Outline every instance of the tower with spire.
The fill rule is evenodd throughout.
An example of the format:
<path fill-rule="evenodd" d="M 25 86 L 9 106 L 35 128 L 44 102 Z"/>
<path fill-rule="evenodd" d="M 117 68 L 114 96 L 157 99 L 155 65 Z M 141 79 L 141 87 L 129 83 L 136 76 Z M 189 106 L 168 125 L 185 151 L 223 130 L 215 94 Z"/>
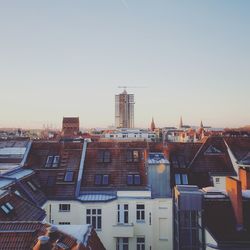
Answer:
<path fill-rule="evenodd" d="M 150 125 L 151 131 L 154 131 L 156 127 L 154 122 L 154 118 L 152 116 L 151 127 Z"/>
<path fill-rule="evenodd" d="M 181 129 L 183 126 L 182 115 L 180 118 L 179 128 Z"/>

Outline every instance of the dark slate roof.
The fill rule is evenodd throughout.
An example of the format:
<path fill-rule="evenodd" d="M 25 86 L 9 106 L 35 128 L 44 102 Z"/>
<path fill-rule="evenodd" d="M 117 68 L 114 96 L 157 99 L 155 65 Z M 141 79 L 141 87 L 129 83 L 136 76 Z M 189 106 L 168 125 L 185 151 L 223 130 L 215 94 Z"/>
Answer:
<path fill-rule="evenodd" d="M 225 142 L 224 144 L 224 139 L 221 137 L 215 137 L 211 136 L 213 137 L 209 137 L 199 150 L 189 166 L 191 168 L 192 172 L 201 173 L 222 173 L 220 172 L 227 173 L 230 175 L 235 174 L 235 172 L 229 155 L 227 149 Z"/>
<path fill-rule="evenodd" d="M 218 242 L 220 249 L 224 249 L 223 247 L 227 246 L 236 247 L 233 249 L 238 249 L 239 246 L 250 248 L 250 233 L 249 212 L 250 200 L 243 200 L 244 218 L 244 230 L 240 231 L 237 231 L 237 227 L 235 218 L 232 206 L 230 200 L 227 198 L 223 199 L 205 199 L 204 202 L 204 215 L 203 213 L 204 224 L 206 228 L 214 238 Z M 248 218 L 245 217 L 247 214 Z"/>
<path fill-rule="evenodd" d="M 6 191 L 0 198 L 0 221 L 42 221 L 45 217 L 46 216 L 45 211 L 31 202 L 24 198 L 18 195 L 13 192 Z M 9 213 L 5 213 L 1 206 L 5 206 L 6 208 L 6 204 L 10 204 L 13 209 L 11 210 L 7 207 Z"/>
<path fill-rule="evenodd" d="M 190 163 L 193 159 L 196 154 L 202 145 L 202 143 L 168 143 L 169 156 L 172 168 L 173 167 L 188 167 Z"/>
<path fill-rule="evenodd" d="M 239 137 L 225 137 L 225 140 L 229 147 L 240 164 L 245 164 L 250 165 L 250 137 L 243 137 L 237 136 Z"/>

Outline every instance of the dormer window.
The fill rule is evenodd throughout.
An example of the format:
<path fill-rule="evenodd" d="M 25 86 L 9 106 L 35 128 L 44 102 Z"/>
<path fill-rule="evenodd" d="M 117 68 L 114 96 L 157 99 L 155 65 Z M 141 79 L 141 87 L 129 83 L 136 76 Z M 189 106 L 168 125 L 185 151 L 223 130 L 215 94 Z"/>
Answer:
<path fill-rule="evenodd" d="M 140 185 L 141 183 L 141 179 L 139 174 L 129 174 L 131 175 L 127 175 L 127 185 Z"/>
<path fill-rule="evenodd" d="M 59 166 L 60 156 L 56 155 L 57 156 L 49 155 L 47 158 L 47 159 L 45 167 L 48 168 L 52 167 L 55 168 Z"/>
<path fill-rule="evenodd" d="M 14 207 L 8 202 L 2 205 L 1 206 L 2 211 L 6 214 L 10 214 L 14 209 Z"/>
<path fill-rule="evenodd" d="M 175 174 L 175 184 L 178 185 L 188 185 L 188 178 L 187 174 Z"/>
<path fill-rule="evenodd" d="M 27 183 L 29 186 L 33 191 L 37 191 L 37 189 L 35 185 L 30 181 L 27 181 Z"/>
<path fill-rule="evenodd" d="M 139 162 L 139 151 L 137 150 L 131 150 L 127 151 L 127 162 Z"/>
<path fill-rule="evenodd" d="M 207 148 L 207 149 L 204 154 L 206 155 L 210 155 L 221 154 L 223 153 L 218 149 L 215 147 L 211 145 Z"/>
<path fill-rule="evenodd" d="M 59 156 L 54 156 L 53 163 L 53 167 L 58 167 L 60 158 Z"/>
<path fill-rule="evenodd" d="M 100 163 L 107 163 L 111 162 L 111 155 L 109 150 L 100 150 L 99 152 L 98 150 L 97 161 Z"/>
<path fill-rule="evenodd" d="M 53 162 L 53 156 L 48 156 L 47 159 L 45 167 L 51 167 L 51 166 Z"/>
<path fill-rule="evenodd" d="M 74 172 L 72 171 L 67 171 L 65 175 L 64 180 L 66 182 L 72 182 L 73 180 Z"/>
<path fill-rule="evenodd" d="M 103 175 L 99 174 L 95 176 L 95 185 L 109 185 L 109 175 L 105 175 L 105 174 Z"/>

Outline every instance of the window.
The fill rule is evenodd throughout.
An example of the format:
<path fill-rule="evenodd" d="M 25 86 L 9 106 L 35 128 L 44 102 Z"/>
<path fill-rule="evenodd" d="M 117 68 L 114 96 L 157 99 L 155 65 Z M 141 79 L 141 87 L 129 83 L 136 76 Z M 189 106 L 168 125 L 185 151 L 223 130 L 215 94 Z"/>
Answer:
<path fill-rule="evenodd" d="M 19 196 L 21 197 L 21 195 L 19 191 L 17 190 L 15 190 L 14 193 Z"/>
<path fill-rule="evenodd" d="M 73 171 L 67 171 L 65 175 L 64 180 L 66 182 L 72 182 L 73 181 L 74 173 Z"/>
<path fill-rule="evenodd" d="M 117 238 L 116 246 L 116 250 L 128 250 L 129 248 L 129 239 L 127 238 Z"/>
<path fill-rule="evenodd" d="M 118 204 L 118 218 L 117 216 L 118 220 L 118 223 L 124 224 L 128 224 L 129 218 L 128 204 Z"/>
<path fill-rule="evenodd" d="M 29 186 L 33 191 L 37 191 L 37 189 L 35 185 L 30 181 L 27 181 L 27 183 Z"/>
<path fill-rule="evenodd" d="M 6 214 L 10 214 L 14 209 L 14 207 L 8 202 L 2 205 L 1 206 L 2 211 Z"/>
<path fill-rule="evenodd" d="M 178 185 L 187 185 L 188 183 L 188 178 L 187 174 L 175 174 L 175 184 Z"/>
<path fill-rule="evenodd" d="M 220 183 L 220 179 L 221 178 L 217 177 L 215 179 L 216 184 L 219 184 Z"/>
<path fill-rule="evenodd" d="M 136 220 L 139 221 L 145 221 L 145 205 L 143 204 L 137 204 L 136 207 Z"/>
<path fill-rule="evenodd" d="M 137 150 L 131 150 L 127 151 L 127 162 L 139 162 L 139 151 Z"/>
<path fill-rule="evenodd" d="M 54 156 L 53 163 L 53 167 L 58 167 L 60 158 L 59 156 Z"/>
<path fill-rule="evenodd" d="M 145 250 L 145 237 L 137 237 L 137 248 L 135 249 L 140 250 Z"/>
<path fill-rule="evenodd" d="M 87 224 L 91 224 L 95 229 L 100 230 L 101 230 L 102 226 L 102 210 L 100 209 L 87 209 L 86 212 L 86 222 Z"/>
<path fill-rule="evenodd" d="M 103 175 L 99 174 L 95 176 L 95 185 L 109 185 L 109 175 Z"/>
<path fill-rule="evenodd" d="M 49 155 L 47 158 L 46 165 L 44 166 L 48 168 L 53 167 L 58 167 L 59 165 L 59 163 L 60 157 L 58 156 Z"/>
<path fill-rule="evenodd" d="M 53 156 L 48 156 L 47 159 L 45 167 L 51 167 L 51 166 L 53 162 Z"/>
<path fill-rule="evenodd" d="M 70 222 L 59 222 L 59 225 L 70 225 Z"/>
<path fill-rule="evenodd" d="M 211 145 L 207 148 L 207 149 L 204 154 L 206 155 L 210 155 L 221 154 L 223 153 L 218 149 L 215 147 Z"/>
<path fill-rule="evenodd" d="M 98 162 L 103 163 L 107 163 L 111 162 L 111 156 L 110 151 L 106 150 L 100 150 L 102 151 L 98 151 L 97 160 Z"/>
<path fill-rule="evenodd" d="M 131 175 L 127 175 L 127 185 L 140 185 L 141 183 L 140 175 L 136 174 L 132 175 L 131 173 Z"/>
<path fill-rule="evenodd" d="M 59 204 L 59 212 L 70 212 L 70 204 Z"/>
<path fill-rule="evenodd" d="M 134 175 L 134 184 L 136 185 L 140 185 L 140 175 Z"/>

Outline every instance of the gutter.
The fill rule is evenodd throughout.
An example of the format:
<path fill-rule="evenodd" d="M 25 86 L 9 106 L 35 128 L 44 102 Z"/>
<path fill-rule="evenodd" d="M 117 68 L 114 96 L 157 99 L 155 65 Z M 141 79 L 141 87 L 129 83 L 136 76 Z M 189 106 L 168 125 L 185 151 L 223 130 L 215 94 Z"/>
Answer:
<path fill-rule="evenodd" d="M 84 164 L 86 155 L 87 145 L 87 143 L 90 141 L 87 139 L 85 139 L 83 145 L 81 157 L 80 165 L 79 169 L 78 174 L 77 184 L 75 192 L 75 197 L 78 197 L 79 196 L 81 184 L 83 172 L 84 170 Z"/>
<path fill-rule="evenodd" d="M 28 155 L 32 145 L 32 141 L 30 140 L 27 147 L 23 158 L 20 164 L 20 167 L 23 167 L 26 162 L 26 161 L 28 157 Z"/>

